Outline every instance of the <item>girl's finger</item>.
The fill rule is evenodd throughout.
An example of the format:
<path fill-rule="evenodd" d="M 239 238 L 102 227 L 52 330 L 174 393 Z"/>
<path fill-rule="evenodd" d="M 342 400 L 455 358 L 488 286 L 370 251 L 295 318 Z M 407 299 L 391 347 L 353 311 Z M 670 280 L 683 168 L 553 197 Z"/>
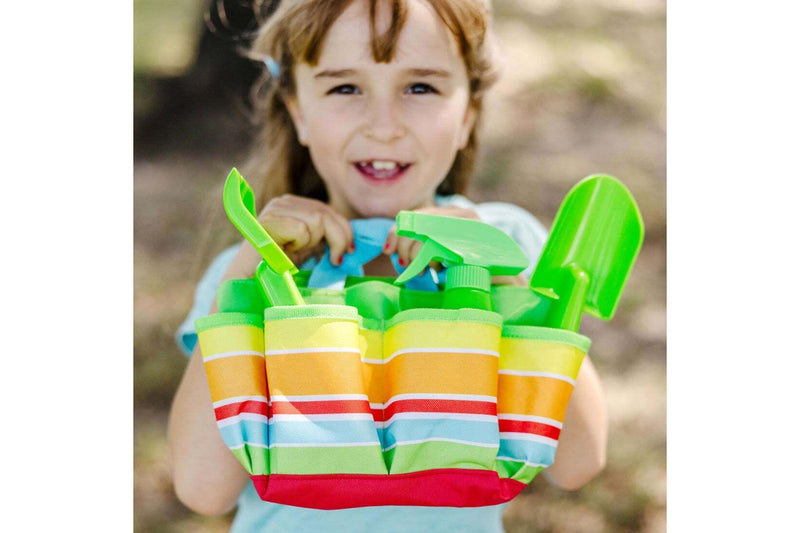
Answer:
<path fill-rule="evenodd" d="M 271 201 L 262 213 L 261 222 L 279 245 L 283 247 L 286 252 L 307 257 L 323 240 L 327 241 L 331 249 L 331 260 L 336 264 L 341 263 L 341 256 L 352 243 L 352 231 L 349 222 L 326 204 L 317 200 L 289 195 L 285 195 Z"/>
<path fill-rule="evenodd" d="M 307 248 L 313 247 L 312 240 L 312 236 L 307 223 L 303 220 L 295 216 L 295 213 L 286 212 L 279 208 L 275 208 L 264 214 L 259 221 L 276 243 L 288 252 L 293 252 Z"/>
<path fill-rule="evenodd" d="M 422 245 L 420 241 L 404 237 L 399 237 L 397 240 L 396 249 L 400 266 L 407 267 L 419 252 Z"/>
<path fill-rule="evenodd" d="M 341 263 L 341 258 L 345 252 L 352 249 L 353 241 L 353 233 L 349 221 L 327 204 L 317 200 L 305 198 L 299 198 L 299 204 L 304 207 L 305 218 L 309 224 L 313 242 L 318 242 L 324 238 L 329 247 L 331 259 L 338 264 Z"/>
<path fill-rule="evenodd" d="M 390 256 L 396 252 L 397 248 L 398 237 L 396 234 L 396 227 L 392 226 L 383 247 L 382 253 L 388 256 Z"/>
<path fill-rule="evenodd" d="M 269 232 L 268 221 L 277 220 L 273 223 L 280 224 L 281 219 L 295 219 L 303 223 L 304 227 L 290 224 L 287 220 L 285 224 L 294 232 L 292 242 L 287 242 L 287 251 L 294 251 L 314 247 L 324 238 L 324 227 L 321 220 L 321 214 L 327 206 L 316 200 L 289 195 L 284 195 L 270 202 L 264 212 L 264 224 Z"/>
<path fill-rule="evenodd" d="M 329 249 L 329 255 L 331 263 L 337 266 L 341 264 L 344 254 L 348 251 L 352 251 L 353 237 L 352 228 L 346 219 L 331 209 L 322 215 L 321 220 L 324 229 L 324 233 Z"/>

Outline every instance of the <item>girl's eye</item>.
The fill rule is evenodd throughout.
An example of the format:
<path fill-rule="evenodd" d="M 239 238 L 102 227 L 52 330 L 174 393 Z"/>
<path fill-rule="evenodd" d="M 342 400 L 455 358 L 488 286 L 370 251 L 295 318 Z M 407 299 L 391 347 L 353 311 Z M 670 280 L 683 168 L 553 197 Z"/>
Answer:
<path fill-rule="evenodd" d="M 434 94 L 438 94 L 438 91 L 432 86 L 426 83 L 414 83 L 408 87 L 406 92 L 409 94 L 427 94 L 431 93 Z"/>
<path fill-rule="evenodd" d="M 358 88 L 354 85 L 350 84 L 345 84 L 334 87 L 327 92 L 327 94 L 339 94 L 346 95 L 359 94 L 360 92 Z"/>

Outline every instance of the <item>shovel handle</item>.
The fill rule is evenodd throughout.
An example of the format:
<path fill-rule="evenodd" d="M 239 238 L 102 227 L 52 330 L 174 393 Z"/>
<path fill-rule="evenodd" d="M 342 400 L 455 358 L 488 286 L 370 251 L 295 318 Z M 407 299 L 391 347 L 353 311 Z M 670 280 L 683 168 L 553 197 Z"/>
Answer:
<path fill-rule="evenodd" d="M 556 301 L 552 307 L 548 320 L 548 326 L 561 329 L 577 332 L 582 319 L 584 301 L 590 285 L 591 280 L 586 272 L 574 264 L 569 264 L 564 274 L 565 282 L 555 293 L 568 296 Z"/>

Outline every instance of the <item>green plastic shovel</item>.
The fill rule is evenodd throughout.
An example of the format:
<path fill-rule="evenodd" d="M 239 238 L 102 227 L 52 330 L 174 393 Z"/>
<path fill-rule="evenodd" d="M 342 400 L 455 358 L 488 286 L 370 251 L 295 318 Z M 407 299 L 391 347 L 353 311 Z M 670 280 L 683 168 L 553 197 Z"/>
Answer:
<path fill-rule="evenodd" d="M 592 175 L 583 179 L 569 191 L 558 211 L 548 240 L 531 278 L 530 285 L 533 291 L 554 300 L 547 318 L 547 327 L 578 331 L 582 314 L 586 312 L 596 317 L 607 320 L 613 316 L 625 283 L 641 247 L 644 235 L 644 230 L 640 212 L 631 194 L 620 181 L 609 175 Z"/>
<path fill-rule="evenodd" d="M 236 168 L 232 168 L 226 180 L 223 191 L 223 202 L 226 213 L 233 224 L 257 250 L 264 260 L 256 268 L 256 275 L 267 298 L 273 306 L 284 305 L 303 305 L 304 301 L 296 285 L 292 276 L 298 269 L 257 220 L 255 212 L 255 202 L 252 190 Z"/>

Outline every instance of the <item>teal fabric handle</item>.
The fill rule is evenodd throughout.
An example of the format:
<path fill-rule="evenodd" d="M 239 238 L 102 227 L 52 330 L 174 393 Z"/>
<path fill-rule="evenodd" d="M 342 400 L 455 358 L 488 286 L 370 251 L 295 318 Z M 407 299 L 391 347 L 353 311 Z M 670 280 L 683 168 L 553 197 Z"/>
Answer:
<path fill-rule="evenodd" d="M 395 224 L 395 220 L 380 218 L 354 220 L 350 222 L 354 234 L 355 252 L 344 254 L 341 265 L 335 266 L 331 263 L 327 245 L 324 255 L 313 269 L 308 281 L 308 288 L 342 288 L 348 276 L 364 276 L 364 265 L 368 263 L 380 255 L 389 232 Z M 437 282 L 441 273 L 437 277 L 432 269 L 427 267 L 421 276 L 415 276 L 406 283 L 405 287 L 412 290 L 435 291 L 439 289 Z M 399 275 L 406 269 L 399 265 L 397 254 L 392 254 L 391 258 L 392 264 Z"/>

